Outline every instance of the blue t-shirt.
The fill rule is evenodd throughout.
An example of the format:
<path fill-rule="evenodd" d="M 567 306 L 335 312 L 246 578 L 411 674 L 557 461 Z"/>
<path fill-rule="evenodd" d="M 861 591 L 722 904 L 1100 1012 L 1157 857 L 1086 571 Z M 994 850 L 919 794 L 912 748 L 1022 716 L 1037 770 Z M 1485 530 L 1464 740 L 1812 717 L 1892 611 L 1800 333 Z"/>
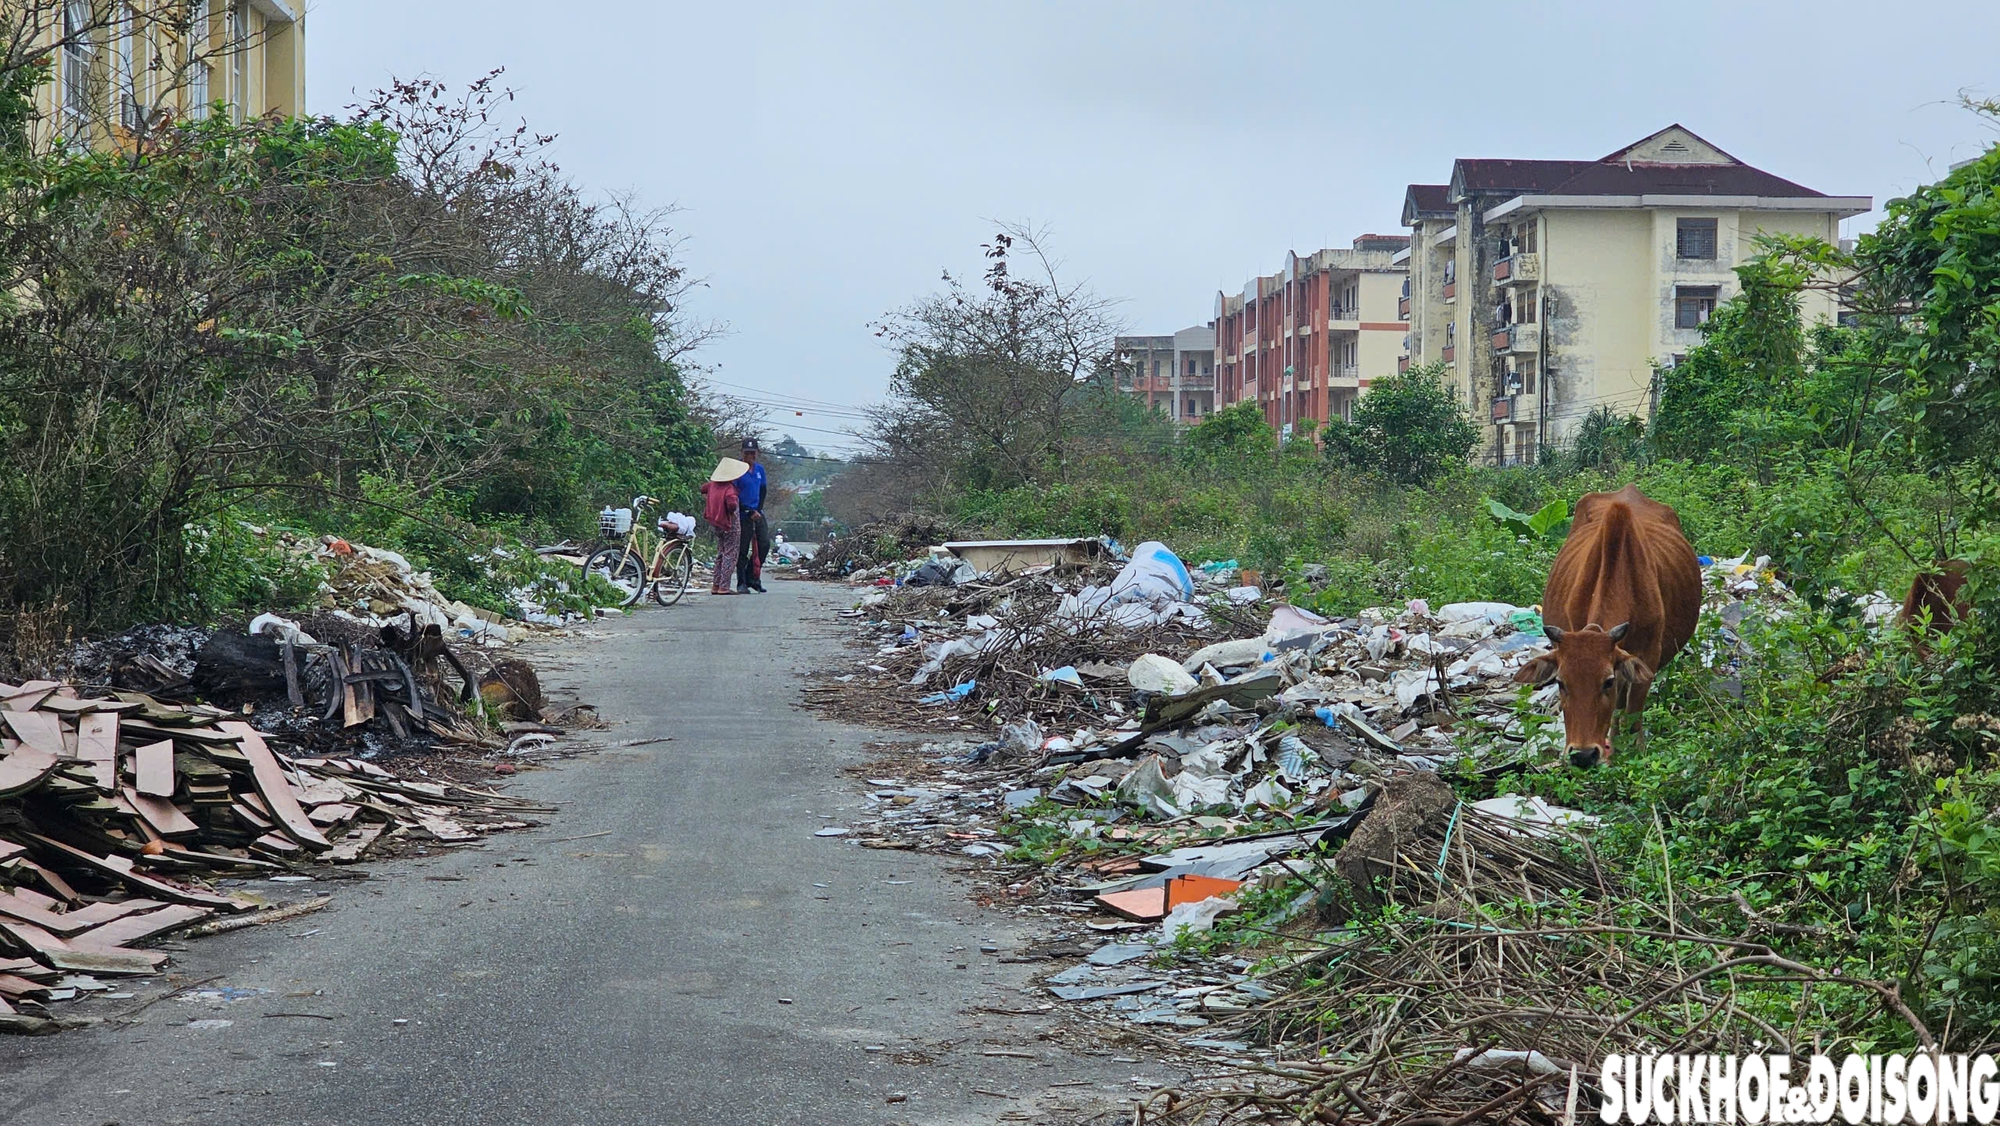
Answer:
<path fill-rule="evenodd" d="M 740 505 L 747 509 L 760 509 L 766 481 L 766 473 L 763 464 L 753 464 L 747 473 L 738 478 L 735 483 Z"/>

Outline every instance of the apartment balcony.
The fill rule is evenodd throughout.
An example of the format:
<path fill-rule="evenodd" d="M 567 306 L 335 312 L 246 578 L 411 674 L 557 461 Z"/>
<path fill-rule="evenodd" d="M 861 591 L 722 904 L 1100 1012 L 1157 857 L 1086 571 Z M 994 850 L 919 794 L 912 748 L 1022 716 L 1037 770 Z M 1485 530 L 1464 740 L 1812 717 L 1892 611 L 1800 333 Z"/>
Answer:
<path fill-rule="evenodd" d="M 1455 346 L 1448 345 L 1443 348 L 1441 352 L 1441 359 L 1447 363 L 1455 361 Z"/>
<path fill-rule="evenodd" d="M 1493 279 L 1496 284 L 1507 285 L 1535 282 L 1540 279 L 1539 254 L 1531 252 L 1522 252 L 1496 262 L 1493 267 Z"/>
<path fill-rule="evenodd" d="M 1333 306 L 1331 310 L 1331 321 L 1337 323 L 1343 322 L 1357 325 L 1360 320 L 1360 312 L 1358 308 L 1338 306 Z"/>
<path fill-rule="evenodd" d="M 1412 299 L 1408 296 L 1404 296 L 1399 299 L 1398 306 L 1398 315 L 1400 320 L 1406 321 L 1410 319 L 1412 304 Z"/>
<path fill-rule="evenodd" d="M 1533 353 L 1539 350 L 1539 323 L 1520 323 L 1505 327 L 1493 333 L 1491 340 L 1494 350 L 1499 353 Z"/>
<path fill-rule="evenodd" d="M 1455 281 L 1445 281 L 1442 287 L 1442 300 L 1449 302 L 1455 300 Z"/>
<path fill-rule="evenodd" d="M 1334 365 L 1330 371 L 1330 381 L 1331 385 L 1348 386 L 1357 386 L 1359 377 L 1358 365 L 1348 364 L 1346 365 Z"/>
<path fill-rule="evenodd" d="M 1507 422 L 1512 420 L 1514 416 L 1515 401 L 1513 396 L 1495 397 L 1491 402 L 1491 421 L 1496 424 Z"/>
<path fill-rule="evenodd" d="M 1398 357 L 1397 364 L 1397 372 L 1400 374 L 1408 371 L 1412 361 L 1410 356 L 1405 355 Z"/>

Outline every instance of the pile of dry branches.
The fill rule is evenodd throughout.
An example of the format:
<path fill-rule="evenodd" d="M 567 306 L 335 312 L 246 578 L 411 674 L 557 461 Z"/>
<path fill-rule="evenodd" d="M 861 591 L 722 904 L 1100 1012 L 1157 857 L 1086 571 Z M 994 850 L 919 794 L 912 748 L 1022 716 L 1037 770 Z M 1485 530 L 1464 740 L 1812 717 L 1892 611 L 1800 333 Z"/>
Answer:
<path fill-rule="evenodd" d="M 800 575 L 814 579 L 836 579 L 883 564 L 901 562 L 921 555 L 931 546 L 959 538 L 964 530 L 941 518 L 914 513 L 868 522 L 851 533 L 822 544 L 816 554 L 801 566 Z"/>
<path fill-rule="evenodd" d="M 1291 939 L 1303 952 L 1274 980 L 1290 984 L 1290 992 L 1237 1022 L 1236 1032 L 1280 1047 L 1279 1061 L 1156 1093 L 1135 1113 L 1135 1123 L 1364 1122 L 1380 1124 L 1571 1123 L 1595 1118 L 1597 1065 L 1607 1053 L 1788 1053 L 1834 1050 L 1827 1043 L 1798 1043 L 1803 1028 L 1826 1028 L 1830 1011 L 1871 1012 L 1906 1026 L 1909 1044 L 1930 1047 L 1934 1039 L 1889 984 L 1842 976 L 1795 961 L 1750 936 L 1722 937 L 1688 928 L 1688 906 L 1634 897 L 1605 874 L 1584 840 L 1554 831 L 1530 836 L 1516 824 L 1461 807 L 1446 821 L 1432 820 L 1393 849 L 1371 889 L 1390 905 L 1330 934 Z M 1324 868 L 1330 889 L 1342 877 Z"/>

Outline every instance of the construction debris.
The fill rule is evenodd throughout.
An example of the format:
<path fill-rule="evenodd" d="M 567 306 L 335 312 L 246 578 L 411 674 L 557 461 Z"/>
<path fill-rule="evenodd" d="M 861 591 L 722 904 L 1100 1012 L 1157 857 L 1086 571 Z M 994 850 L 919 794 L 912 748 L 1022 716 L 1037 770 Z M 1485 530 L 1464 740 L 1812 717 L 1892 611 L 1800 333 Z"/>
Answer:
<path fill-rule="evenodd" d="M 1538 608 L 1486 602 L 1376 608 L 1335 620 L 1272 599 L 1228 563 L 1188 570 L 1160 544 L 1144 544 L 1122 568 L 983 576 L 939 587 L 901 585 L 920 559 L 860 571 L 855 621 L 870 651 L 807 690 L 807 707 L 935 734 L 913 754 L 906 748 L 868 767 L 870 817 L 851 819 L 843 839 L 857 847 L 955 853 L 989 875 L 992 899 L 1044 916 L 1056 931 L 1045 945 L 1083 959 L 1045 978 L 1050 993 L 1099 1018 L 1177 1030 L 1183 1048 L 1238 1059 L 1286 1082 L 1178 1091 L 1144 1111 L 1147 1122 L 1196 1104 L 1216 1113 L 1321 1107 L 1305 1120 L 1560 1120 L 1570 1061 L 1591 1058 L 1584 1035 L 1603 1033 L 1602 1003 L 1587 999 L 1600 962 L 1619 966 L 1613 989 L 1633 1003 L 1672 996 L 1720 1008 L 1721 1044 L 1742 1041 L 1757 1026 L 1727 1005 L 1724 977 L 1711 986 L 1615 951 L 1645 928 L 1617 910 L 1616 887 L 1591 858 L 1592 816 L 1510 791 L 1508 781 L 1561 763 L 1560 724 L 1551 722 L 1555 691 L 1515 684 L 1515 671 L 1548 648 Z M 1737 625 L 1750 613 L 1782 614 L 1789 595 L 1761 562 L 1704 560 L 1718 644 L 1706 664 L 1726 677 Z M 1574 900 L 1594 938 L 1559 942 L 1512 937 L 1505 927 L 1569 934 L 1557 920 L 1506 916 Z M 1255 963 L 1200 938 L 1218 926 L 1250 926 L 1291 953 Z M 1609 1044 L 1681 1044 L 1664 1012 L 1632 1021 Z M 1412 906 L 1402 944 L 1352 921 L 1391 902 Z M 1327 1040 L 1329 1010 L 1353 1015 L 1340 1047 Z M 1527 1031 L 1542 1004 L 1556 1010 L 1551 1034 Z M 1478 796 L 1466 799 L 1439 773 L 1447 768 Z M 1654 909 L 1661 932 L 1683 926 Z M 1352 992 L 1330 999 L 1330 977 Z"/>
<path fill-rule="evenodd" d="M 168 956 L 137 945 L 218 917 L 257 909 L 259 901 L 218 891 L 206 881 L 224 876 L 287 873 L 308 862 L 350 864 L 396 839 L 445 846 L 476 841 L 488 833 L 528 827 L 543 809 L 499 794 L 450 783 L 407 780 L 364 758 L 291 757 L 274 750 L 242 714 L 209 705 L 174 705 L 131 691 L 39 681 L 0 686 L 0 1019 L 0 1031 L 41 1032 L 58 1028 L 47 1009 L 64 974 L 151 974 Z M 258 923 L 317 908 L 294 907 L 247 918 Z M 231 925 L 204 924 L 211 933 Z"/>

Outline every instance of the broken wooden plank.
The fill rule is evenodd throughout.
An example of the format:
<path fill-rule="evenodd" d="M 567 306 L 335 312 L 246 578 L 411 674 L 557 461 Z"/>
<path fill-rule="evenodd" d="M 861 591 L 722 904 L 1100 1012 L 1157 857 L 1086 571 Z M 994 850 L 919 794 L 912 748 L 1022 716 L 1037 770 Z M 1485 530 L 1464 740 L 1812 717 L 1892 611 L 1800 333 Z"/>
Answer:
<path fill-rule="evenodd" d="M 236 899 L 202 892 L 136 872 L 132 860 L 121 856 L 98 856 L 45 836 L 26 834 L 33 840 L 82 862 L 133 887 L 174 902 L 233 910 L 246 909 L 248 905 Z"/>
<path fill-rule="evenodd" d="M 193 834 L 199 831 L 199 826 L 169 800 L 140 793 L 133 787 L 124 787 L 123 798 L 134 807 L 139 817 L 161 837 L 168 838 Z"/>
<path fill-rule="evenodd" d="M 6 917 L 0 917 L 0 931 L 10 936 L 17 945 L 45 956 L 50 952 L 68 949 L 67 943 L 51 932 L 37 925 Z"/>
<path fill-rule="evenodd" d="M 163 901 L 140 898 L 113 901 L 109 900 L 94 902 L 65 913 L 60 917 L 77 923 L 85 929 L 107 923 L 127 915 L 146 911 L 165 906 Z"/>
<path fill-rule="evenodd" d="M 317 824 L 323 826 L 332 826 L 352 819 L 360 810 L 360 806 L 354 804 L 338 802 L 328 802 L 314 807 L 308 815 Z"/>
<path fill-rule="evenodd" d="M 43 886 L 62 901 L 69 904 L 79 904 L 83 902 L 82 896 L 56 873 L 33 861 L 24 857 L 10 862 L 10 866 L 14 868 L 16 880 L 23 873 L 31 874 L 42 882 Z"/>
<path fill-rule="evenodd" d="M 51 986 L 7 973 L 0 973 L 0 994 L 16 998 L 25 997 L 38 998 L 45 997 Z"/>
<path fill-rule="evenodd" d="M 9 897 L 0 897 L 0 919 L 29 924 L 59 937 L 65 937 L 89 929 L 90 923 L 70 920 L 63 914 Z"/>
<path fill-rule="evenodd" d="M 332 846 L 292 796 L 286 775 L 258 732 L 247 723 L 233 720 L 220 725 L 223 730 L 238 737 L 243 755 L 250 760 L 253 776 L 258 790 L 285 832 L 301 843 L 323 850 Z"/>
<path fill-rule="evenodd" d="M 209 909 L 183 905 L 169 905 L 156 911 L 128 916 L 92 928 L 68 940 L 72 949 L 100 951 L 120 949 L 130 943 L 142 941 L 206 917 L 213 913 Z"/>
<path fill-rule="evenodd" d="M 324 858 L 334 863 L 351 863 L 357 861 L 362 855 L 385 831 L 386 825 L 379 823 L 372 823 L 355 829 L 337 842 Z"/>
<path fill-rule="evenodd" d="M 29 905 L 49 910 L 55 909 L 61 901 L 53 897 L 45 895 L 27 888 L 16 887 L 8 890 L 7 895 Z"/>
<path fill-rule="evenodd" d="M 10 711 L 0 711 L 0 716 L 25 745 L 44 751 L 59 758 L 66 757 L 61 721 L 55 714 L 36 711 Z"/>
<path fill-rule="evenodd" d="M 116 713 L 93 713 L 80 716 L 78 723 L 78 757 L 89 763 L 94 782 L 100 790 L 108 793 L 117 788 L 117 752 L 121 718 Z"/>
<path fill-rule="evenodd" d="M 37 789 L 54 773 L 60 763 L 57 755 L 47 750 L 23 744 L 0 761 L 0 798 L 9 798 Z"/>
<path fill-rule="evenodd" d="M 274 827 L 273 823 L 250 806 L 242 799 L 253 795 L 242 795 L 232 803 L 231 807 L 237 818 L 247 826 L 259 833 L 271 831 Z"/>
<path fill-rule="evenodd" d="M 262 849 L 279 856 L 290 856 L 300 854 L 303 847 L 282 832 L 274 831 L 265 834 L 253 842 L 253 848 Z"/>
<path fill-rule="evenodd" d="M 0 701 L 6 711 L 30 711 L 38 707 L 43 700 L 53 693 L 58 684 L 56 681 L 38 680 L 27 682 L 6 693 Z"/>
<path fill-rule="evenodd" d="M 154 973 L 169 957 L 166 952 L 123 949 L 104 949 L 98 950 L 65 949 L 47 952 L 46 956 L 51 964 L 62 970 L 89 974 L 141 976 Z"/>
<path fill-rule="evenodd" d="M 133 753 L 135 766 L 136 790 L 142 794 L 160 798 L 172 798 L 176 783 L 172 740 L 162 740 L 135 749 Z"/>
<path fill-rule="evenodd" d="M 48 696 L 38 706 L 37 710 L 48 711 L 79 716 L 100 711 L 106 701 L 65 696 L 59 693 Z"/>

